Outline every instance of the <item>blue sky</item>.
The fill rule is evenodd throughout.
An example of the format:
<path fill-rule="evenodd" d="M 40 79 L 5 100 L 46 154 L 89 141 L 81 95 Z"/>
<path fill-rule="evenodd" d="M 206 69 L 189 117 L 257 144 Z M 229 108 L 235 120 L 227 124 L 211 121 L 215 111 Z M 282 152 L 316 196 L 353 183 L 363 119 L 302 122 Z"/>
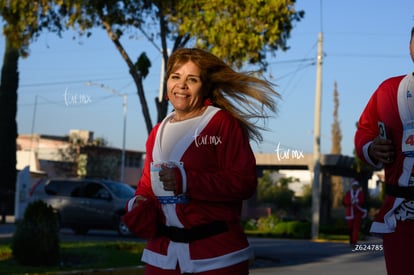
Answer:
<path fill-rule="evenodd" d="M 409 56 L 408 46 L 411 27 L 414 26 L 414 12 L 412 0 L 396 0 L 391 3 L 385 0 L 351 0 L 343 1 L 297 0 L 296 9 L 305 11 L 305 18 L 295 26 L 288 42 L 290 49 L 285 52 L 277 52 L 276 57 L 268 60 L 270 64 L 266 77 L 273 81 L 282 97 L 278 104 L 279 114 L 268 121 L 267 126 L 270 130 L 263 133 L 264 142 L 258 145 L 251 143 L 255 152 L 274 153 L 277 148 L 312 153 L 313 147 L 314 109 L 315 102 L 317 39 L 319 31 L 323 33 L 323 48 L 324 54 L 322 74 L 321 153 L 329 153 L 331 145 L 330 134 L 333 117 L 333 87 L 336 80 L 339 93 L 339 117 L 343 136 L 342 143 L 342 154 L 352 155 L 355 124 L 367 101 L 379 84 L 388 77 L 413 71 L 413 64 Z M 17 118 L 19 134 L 37 133 L 55 135 L 67 135 L 70 129 L 92 130 L 95 137 L 104 137 L 114 147 L 122 147 L 123 125 L 122 97 L 113 94 L 108 89 L 128 94 L 126 148 L 132 150 L 144 150 L 147 133 L 134 83 L 122 58 L 103 30 L 96 30 L 90 38 L 73 39 L 73 33 L 67 32 L 62 39 L 53 33 L 43 34 L 30 48 L 30 56 L 19 63 L 20 83 L 18 94 L 18 113 Z M 139 32 L 122 41 L 134 61 L 144 50 L 152 61 L 152 68 L 144 83 L 153 122 L 157 119 L 154 101 L 159 89 L 161 55 Z M 104 85 L 109 89 L 84 85 L 89 81 Z M 0 38 L 0 54 L 4 52 L 4 37 Z"/>

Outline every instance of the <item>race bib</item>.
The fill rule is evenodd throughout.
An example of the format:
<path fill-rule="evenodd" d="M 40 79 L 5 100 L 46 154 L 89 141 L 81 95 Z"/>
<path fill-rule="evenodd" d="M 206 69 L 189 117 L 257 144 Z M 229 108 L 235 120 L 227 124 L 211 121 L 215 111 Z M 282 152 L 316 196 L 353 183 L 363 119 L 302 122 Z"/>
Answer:
<path fill-rule="evenodd" d="M 168 191 L 164 190 L 163 182 L 161 181 L 159 177 L 159 173 L 163 167 L 169 168 L 173 168 L 175 167 L 179 168 L 180 171 L 183 175 L 184 171 L 184 167 L 183 162 L 167 161 L 161 161 L 157 162 L 152 162 L 150 166 L 151 182 L 152 188 L 154 193 L 157 197 L 168 196 L 174 196 L 174 192 L 172 191 Z M 185 192 L 186 186 L 185 184 L 183 187 L 183 191 Z M 183 181 L 183 183 L 187 183 L 184 180 Z"/>
<path fill-rule="evenodd" d="M 414 157 L 414 120 L 410 120 L 410 121 L 404 123 L 403 126 L 402 145 L 402 151 L 404 155 L 410 157 Z"/>

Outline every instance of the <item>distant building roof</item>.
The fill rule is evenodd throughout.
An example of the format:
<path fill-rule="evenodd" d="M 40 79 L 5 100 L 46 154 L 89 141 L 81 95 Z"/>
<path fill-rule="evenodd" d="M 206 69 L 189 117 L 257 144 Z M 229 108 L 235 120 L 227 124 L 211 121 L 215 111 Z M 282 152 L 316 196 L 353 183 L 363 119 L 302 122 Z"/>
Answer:
<path fill-rule="evenodd" d="M 17 151 L 16 154 L 17 160 L 16 169 L 20 171 L 21 170 L 22 170 L 27 166 L 31 167 L 30 168 L 30 172 L 32 173 L 41 174 L 46 174 L 46 172 L 40 170 L 40 165 L 36 153 L 32 151 Z"/>

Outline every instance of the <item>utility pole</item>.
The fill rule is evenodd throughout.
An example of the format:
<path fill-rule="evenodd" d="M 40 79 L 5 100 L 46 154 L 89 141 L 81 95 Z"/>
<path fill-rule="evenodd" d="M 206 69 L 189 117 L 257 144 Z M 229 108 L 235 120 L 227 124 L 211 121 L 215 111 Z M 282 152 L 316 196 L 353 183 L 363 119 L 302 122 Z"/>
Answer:
<path fill-rule="evenodd" d="M 30 149 L 31 153 L 29 154 L 29 166 L 31 162 L 31 156 L 33 153 L 31 152 L 34 152 L 33 148 L 34 144 L 35 137 L 34 136 L 35 123 L 36 119 L 37 107 L 38 100 L 38 96 L 36 93 L 35 98 L 35 100 L 33 114 L 32 118 L 31 133 L 31 138 Z M 36 151 L 37 153 L 37 150 Z"/>
<path fill-rule="evenodd" d="M 125 93 L 123 94 L 118 94 L 118 96 L 122 96 L 123 100 L 123 134 L 122 147 L 121 166 L 121 172 L 120 181 L 123 182 L 125 181 L 125 161 L 126 155 L 125 151 L 126 145 L 126 140 L 127 114 L 127 94 Z"/>
<path fill-rule="evenodd" d="M 313 177 L 312 196 L 312 239 L 317 239 L 319 234 L 320 208 L 320 152 L 321 112 L 322 79 L 322 70 L 323 46 L 322 48 L 323 41 L 323 37 L 322 32 L 319 32 L 318 39 L 317 65 L 316 76 L 315 106 L 314 115 L 314 145 L 313 150 L 314 164 L 313 169 L 314 173 Z"/>

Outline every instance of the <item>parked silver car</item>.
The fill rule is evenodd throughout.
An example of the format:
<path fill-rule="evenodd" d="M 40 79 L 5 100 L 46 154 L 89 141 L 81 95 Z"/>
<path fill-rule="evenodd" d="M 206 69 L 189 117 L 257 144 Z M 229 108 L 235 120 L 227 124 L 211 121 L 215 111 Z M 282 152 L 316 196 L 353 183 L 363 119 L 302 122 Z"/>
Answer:
<path fill-rule="evenodd" d="M 41 200 L 50 205 L 56 211 L 61 228 L 71 228 L 77 234 L 85 234 L 91 229 L 106 229 L 117 230 L 120 235 L 124 236 L 131 235 L 128 229 L 123 223 L 121 218 L 125 213 L 126 204 L 129 199 L 134 196 L 135 189 L 124 183 L 101 179 L 77 179 L 59 178 L 57 179 L 47 179 L 40 181 L 38 185 L 33 187 L 30 193 L 30 201 Z"/>

